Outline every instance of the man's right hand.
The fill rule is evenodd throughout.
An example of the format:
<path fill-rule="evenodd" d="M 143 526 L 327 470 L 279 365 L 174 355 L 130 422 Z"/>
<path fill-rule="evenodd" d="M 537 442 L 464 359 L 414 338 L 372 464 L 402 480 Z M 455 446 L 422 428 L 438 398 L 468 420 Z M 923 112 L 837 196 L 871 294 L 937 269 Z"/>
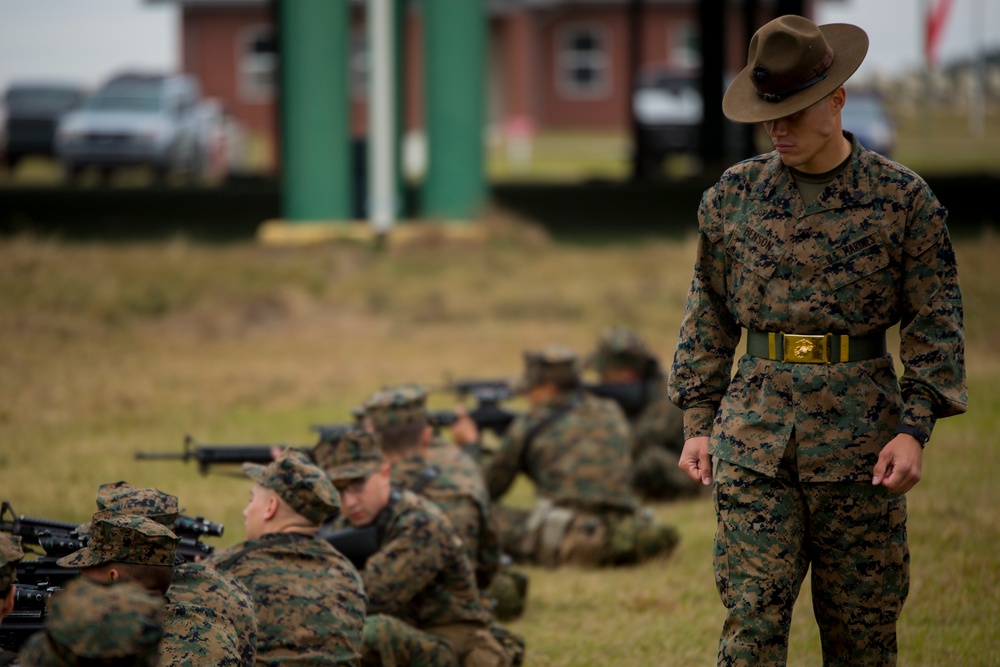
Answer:
<path fill-rule="evenodd" d="M 679 468 L 695 481 L 707 485 L 712 485 L 712 459 L 708 452 L 710 438 L 706 436 L 691 437 L 685 441 L 678 465 Z"/>

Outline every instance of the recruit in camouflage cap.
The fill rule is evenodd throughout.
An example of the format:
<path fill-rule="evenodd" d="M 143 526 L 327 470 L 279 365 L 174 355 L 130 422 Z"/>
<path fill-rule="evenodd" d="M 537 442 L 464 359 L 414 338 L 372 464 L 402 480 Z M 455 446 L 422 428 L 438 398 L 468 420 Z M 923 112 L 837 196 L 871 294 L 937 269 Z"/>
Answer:
<path fill-rule="evenodd" d="M 172 527 L 180 511 L 177 497 L 160 491 L 154 488 L 140 488 L 134 487 L 123 481 L 103 485 L 98 489 L 97 502 L 98 510 L 113 510 L 122 514 L 132 514 L 145 516 L 168 527 Z"/>
<path fill-rule="evenodd" d="M 384 462 L 380 436 L 376 433 L 359 430 L 353 430 L 346 433 L 336 442 L 322 448 L 318 447 L 315 453 L 317 460 L 331 480 L 336 481 L 351 480 L 367 477 Z"/>
<path fill-rule="evenodd" d="M 9 588 L 16 580 L 16 564 L 24 557 L 24 553 L 21 547 L 21 537 L 4 532 L 0 532 L 0 597 L 5 597 L 9 590 Z"/>
<path fill-rule="evenodd" d="M 309 459 L 307 453 L 290 448 L 284 451 L 272 462 L 266 466 L 248 463 L 243 463 L 243 470 L 246 476 L 260 485 L 276 492 L 280 498 L 299 514 L 311 522 L 318 525 L 324 522 L 329 516 L 337 514 L 340 509 L 340 498 L 339 493 L 325 473 Z"/>
<path fill-rule="evenodd" d="M 163 598 L 147 591 L 135 583 L 100 584 L 84 578 L 78 578 L 71 581 L 48 601 L 44 631 L 33 636 L 21 651 L 20 658 L 23 665 L 76 665 L 80 659 L 88 659 L 96 664 L 135 656 L 136 660 L 127 663 L 145 666 L 154 666 L 160 664 L 159 648 L 162 635 Z"/>
<path fill-rule="evenodd" d="M 169 528 L 173 527 L 180 511 L 177 497 L 154 488 L 137 488 L 124 481 L 102 484 L 98 490 L 96 502 L 98 510 L 111 510 L 118 513 L 145 516 Z M 90 533 L 91 527 L 89 522 L 80 526 L 76 531 L 80 534 L 85 535 Z"/>
<path fill-rule="evenodd" d="M 536 351 L 528 350 L 523 353 L 525 364 L 525 373 L 515 386 L 515 391 L 522 392 L 545 382 L 567 383 L 576 381 L 580 378 L 577 357 L 573 351 L 562 346 L 552 345 Z"/>
<path fill-rule="evenodd" d="M 426 424 L 427 417 L 426 410 L 427 391 L 421 386 L 413 384 L 390 388 L 374 393 L 365 403 L 363 408 L 374 429 L 379 430 L 390 427 L 414 424 Z"/>
<path fill-rule="evenodd" d="M 640 370 L 646 365 L 653 355 L 643 339 L 633 330 L 621 327 L 613 327 L 604 330 L 600 337 L 595 351 L 588 360 L 588 365 L 592 365 L 599 373 L 614 368 L 634 368 Z"/>
<path fill-rule="evenodd" d="M 64 567 L 90 567 L 109 562 L 118 562 L 151 565 L 174 566 L 177 546 L 180 540 L 173 532 L 163 525 L 144 516 L 119 514 L 111 510 L 103 510 L 93 514 L 90 540 L 87 546 L 58 560 L 57 565 Z"/>

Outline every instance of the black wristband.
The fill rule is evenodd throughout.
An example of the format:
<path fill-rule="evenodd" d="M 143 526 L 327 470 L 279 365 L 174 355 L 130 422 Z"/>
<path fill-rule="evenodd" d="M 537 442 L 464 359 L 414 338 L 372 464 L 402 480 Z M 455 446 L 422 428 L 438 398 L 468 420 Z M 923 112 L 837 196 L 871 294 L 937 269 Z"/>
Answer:
<path fill-rule="evenodd" d="M 896 435 L 901 433 L 910 435 L 919 441 L 923 448 L 929 440 L 929 436 L 920 428 L 907 424 L 900 424 L 895 431 Z"/>

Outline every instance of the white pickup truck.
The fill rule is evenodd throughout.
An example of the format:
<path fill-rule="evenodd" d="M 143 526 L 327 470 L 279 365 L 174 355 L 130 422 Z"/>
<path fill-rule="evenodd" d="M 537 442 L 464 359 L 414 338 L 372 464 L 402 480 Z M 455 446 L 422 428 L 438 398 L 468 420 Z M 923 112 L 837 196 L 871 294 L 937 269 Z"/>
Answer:
<path fill-rule="evenodd" d="M 196 175 L 201 173 L 205 159 L 203 142 L 200 136 L 204 122 L 199 111 L 199 88 L 193 77 L 182 74 L 123 74 L 111 78 L 83 103 L 81 108 L 64 116 L 60 122 L 56 137 L 56 154 L 71 180 L 87 167 L 95 167 L 105 174 L 116 168 L 139 165 L 151 167 L 158 181 L 163 181 L 176 171 Z"/>

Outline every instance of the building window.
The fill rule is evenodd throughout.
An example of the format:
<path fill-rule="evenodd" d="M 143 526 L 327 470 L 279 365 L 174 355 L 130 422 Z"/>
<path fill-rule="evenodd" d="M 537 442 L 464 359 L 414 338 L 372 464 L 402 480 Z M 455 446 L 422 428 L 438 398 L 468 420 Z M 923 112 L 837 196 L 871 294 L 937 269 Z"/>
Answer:
<path fill-rule="evenodd" d="M 269 101 L 273 99 L 275 88 L 275 80 L 277 65 L 277 53 L 274 29 L 270 26 L 255 26 L 245 30 L 241 39 L 239 59 L 240 93 L 242 98 L 249 101 Z"/>
<path fill-rule="evenodd" d="M 563 96 L 571 98 L 597 98 L 606 97 L 610 90 L 610 41 L 605 30 L 598 26 L 588 25 L 575 25 L 564 29 L 557 39 L 556 68 L 556 76 L 558 89 Z"/>
<path fill-rule="evenodd" d="M 701 63 L 700 33 L 697 26 L 689 23 L 680 23 L 672 27 L 672 39 L 668 42 L 673 45 L 669 60 L 674 67 L 685 69 L 700 69 Z"/>

